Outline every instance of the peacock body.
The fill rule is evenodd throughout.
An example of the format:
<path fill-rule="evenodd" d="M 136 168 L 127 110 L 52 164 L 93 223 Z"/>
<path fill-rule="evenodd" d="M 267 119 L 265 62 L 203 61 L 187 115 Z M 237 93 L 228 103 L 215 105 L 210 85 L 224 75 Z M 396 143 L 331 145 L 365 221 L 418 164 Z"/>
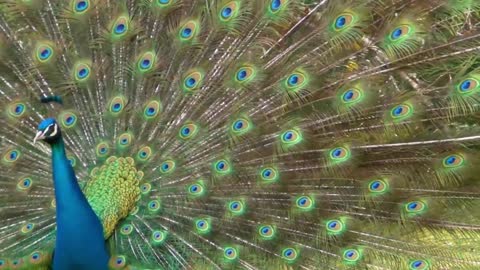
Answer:
<path fill-rule="evenodd" d="M 480 269 L 480 186 L 477 178 L 480 150 L 479 103 L 480 85 L 480 2 L 473 0 L 205 0 L 67 0 L 0 0 L 0 26 L 0 269 L 131 269 Z"/>

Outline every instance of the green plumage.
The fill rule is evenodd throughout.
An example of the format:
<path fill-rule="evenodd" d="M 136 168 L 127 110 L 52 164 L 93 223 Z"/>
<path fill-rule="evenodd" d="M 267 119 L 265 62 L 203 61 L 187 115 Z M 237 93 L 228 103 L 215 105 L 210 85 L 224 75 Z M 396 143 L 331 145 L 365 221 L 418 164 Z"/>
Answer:
<path fill-rule="evenodd" d="M 57 118 L 70 161 L 86 197 L 103 224 L 106 244 L 111 256 L 109 269 L 455 269 L 480 269 L 480 186 L 478 179 L 480 160 L 479 110 L 480 92 L 480 4 L 473 0 L 313 0 L 206 0 L 105 0 L 37 1 L 1 0 L 0 9 L 0 269 L 50 269 L 55 241 L 55 205 L 49 146 L 32 142 L 39 122 L 48 116 Z M 61 97 L 61 102 L 43 104 L 52 96 Z"/>

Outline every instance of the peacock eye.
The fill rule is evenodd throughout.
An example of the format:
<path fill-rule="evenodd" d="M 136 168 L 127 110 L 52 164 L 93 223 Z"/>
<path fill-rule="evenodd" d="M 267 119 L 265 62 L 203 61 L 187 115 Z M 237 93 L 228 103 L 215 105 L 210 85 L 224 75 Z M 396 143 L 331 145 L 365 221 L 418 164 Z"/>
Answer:
<path fill-rule="evenodd" d="M 395 41 L 401 39 L 405 38 L 411 32 L 412 28 L 408 25 L 402 25 L 397 27 L 391 32 L 390 36 L 391 40 Z"/>

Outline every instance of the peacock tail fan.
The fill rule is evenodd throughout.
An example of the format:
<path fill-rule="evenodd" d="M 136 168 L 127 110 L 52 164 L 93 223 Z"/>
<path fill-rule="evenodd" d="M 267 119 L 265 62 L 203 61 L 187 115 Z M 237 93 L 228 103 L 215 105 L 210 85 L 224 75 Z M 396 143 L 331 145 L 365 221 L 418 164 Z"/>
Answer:
<path fill-rule="evenodd" d="M 478 181 L 480 158 L 479 102 L 480 98 L 480 3 L 474 0 L 211 0 L 124 0 L 120 1 L 78 0 L 3 0 L 0 9 L 0 269 L 49 269 L 55 247 L 56 213 L 49 146 L 33 141 L 39 121 L 53 115 L 59 123 L 67 154 L 83 192 L 102 223 L 113 269 L 480 269 L 480 186 Z"/>

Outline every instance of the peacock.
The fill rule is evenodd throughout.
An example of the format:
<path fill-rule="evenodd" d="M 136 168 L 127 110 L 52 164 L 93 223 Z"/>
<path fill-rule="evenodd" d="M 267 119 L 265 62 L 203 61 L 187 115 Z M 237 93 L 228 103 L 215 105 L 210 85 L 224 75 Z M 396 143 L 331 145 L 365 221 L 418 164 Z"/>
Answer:
<path fill-rule="evenodd" d="M 390 269 L 396 270 L 459 269 L 480 269 L 480 130 L 480 0 L 27 0 L 0 0 L 0 269 L 108 270 L 255 269 L 269 270 Z"/>

